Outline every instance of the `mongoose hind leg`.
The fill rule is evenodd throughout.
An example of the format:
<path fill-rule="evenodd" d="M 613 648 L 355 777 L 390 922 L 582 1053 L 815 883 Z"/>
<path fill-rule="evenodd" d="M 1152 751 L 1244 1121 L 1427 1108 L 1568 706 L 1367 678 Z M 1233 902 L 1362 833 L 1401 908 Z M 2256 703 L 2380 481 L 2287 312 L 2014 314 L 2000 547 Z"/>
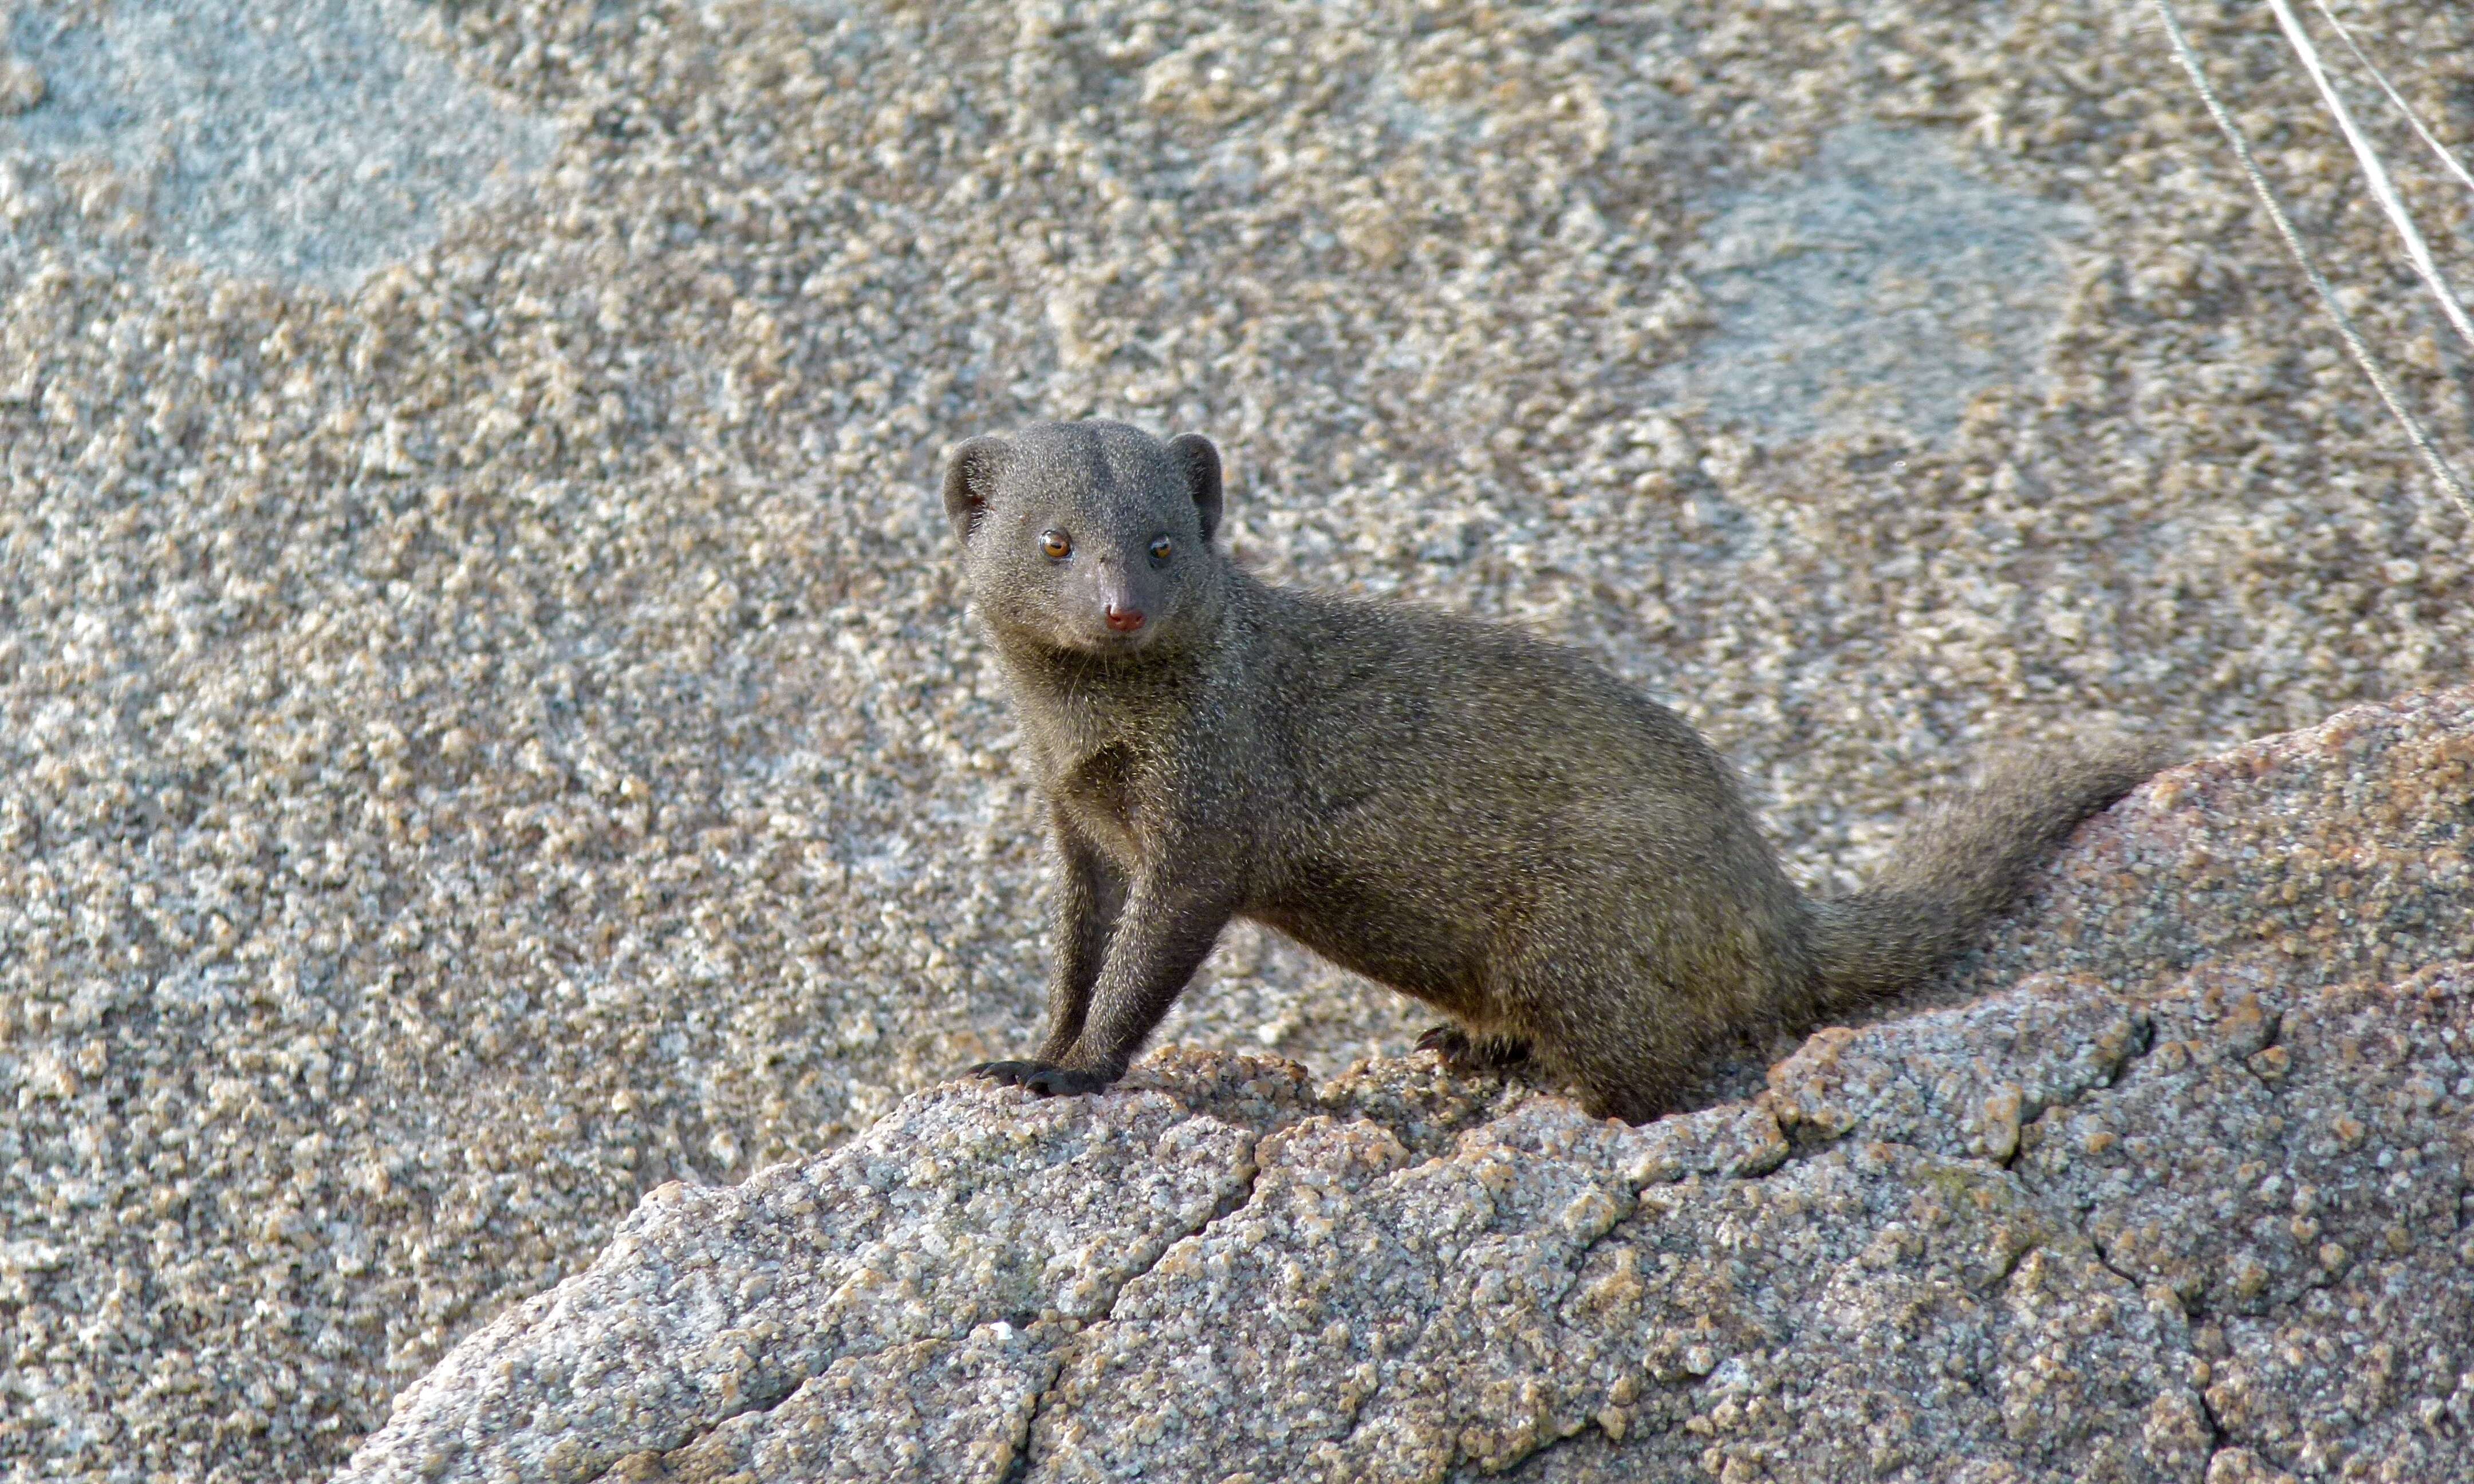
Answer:
<path fill-rule="evenodd" d="M 1715 1064 L 1713 1054 L 1729 1040 L 1727 1029 L 1709 1006 L 1659 987 L 1569 974 L 1558 985 L 1559 999 L 1524 994 L 1521 1006 L 1535 1059 L 1547 1083 L 1570 1088 L 1591 1117 L 1613 1117 L 1637 1125 L 1678 1110 L 1684 1093 Z"/>
<path fill-rule="evenodd" d="M 1510 1037 L 1486 1035 L 1473 1036 L 1461 1027 L 1447 1022 L 1429 1027 L 1419 1039 L 1416 1049 L 1435 1051 L 1448 1069 L 1463 1074 L 1499 1072 L 1517 1066 L 1530 1060 L 1530 1048 L 1525 1041 Z"/>
<path fill-rule="evenodd" d="M 1718 1037 L 1699 1044 L 1689 1038 L 1661 1036 L 1540 1047 L 1540 1059 L 1555 1077 L 1572 1087 L 1589 1116 L 1642 1124 L 1685 1107 L 1685 1095 L 1714 1068 Z"/>

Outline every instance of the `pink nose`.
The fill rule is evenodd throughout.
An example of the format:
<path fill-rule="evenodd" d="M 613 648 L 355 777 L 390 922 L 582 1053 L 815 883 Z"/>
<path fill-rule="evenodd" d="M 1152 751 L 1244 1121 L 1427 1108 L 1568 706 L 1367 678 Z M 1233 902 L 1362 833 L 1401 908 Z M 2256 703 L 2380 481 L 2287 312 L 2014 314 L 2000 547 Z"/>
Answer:
<path fill-rule="evenodd" d="M 1117 633 L 1130 634 L 1139 630 L 1146 621 L 1146 616 L 1140 610 L 1124 608 L 1111 604 L 1105 608 L 1105 621 L 1109 629 Z"/>

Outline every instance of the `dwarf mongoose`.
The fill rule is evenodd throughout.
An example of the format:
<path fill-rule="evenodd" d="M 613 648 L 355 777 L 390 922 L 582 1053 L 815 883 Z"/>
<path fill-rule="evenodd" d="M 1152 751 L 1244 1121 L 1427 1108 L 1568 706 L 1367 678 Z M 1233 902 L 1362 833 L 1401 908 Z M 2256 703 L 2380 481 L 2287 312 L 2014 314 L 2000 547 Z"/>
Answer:
<path fill-rule="evenodd" d="M 2117 800 L 2154 771 L 2151 751 L 2124 743 L 2010 769 L 1922 827 L 1878 886 L 1839 900 L 1807 900 L 1784 876 L 1723 760 L 1677 715 L 1624 685 L 1579 653 L 1513 629 L 1397 605 L 1272 586 L 1248 576 L 1213 541 L 1223 515 L 1221 462 L 1211 443 L 1191 433 L 1161 443 L 1125 424 L 1088 420 L 968 441 L 951 458 L 942 491 L 982 622 L 1005 671 L 1046 798 L 1056 881 L 1049 1032 L 1034 1060 L 984 1063 L 972 1071 L 1045 1094 L 1100 1089 L 1123 1074 L 1233 916 L 1253 919 L 1448 1016 L 1422 1042 L 1465 1068 L 1536 1062 L 1580 1090 L 1592 1113 L 1638 1121 L 1660 1113 L 1730 1044 L 1902 990 L 1947 960 L 2079 820 Z"/>

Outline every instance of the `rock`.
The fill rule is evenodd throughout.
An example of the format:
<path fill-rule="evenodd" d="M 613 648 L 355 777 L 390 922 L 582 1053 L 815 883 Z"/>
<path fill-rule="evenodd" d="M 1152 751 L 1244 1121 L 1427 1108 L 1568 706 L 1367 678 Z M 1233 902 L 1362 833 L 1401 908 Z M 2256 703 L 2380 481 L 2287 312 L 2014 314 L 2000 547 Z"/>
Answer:
<path fill-rule="evenodd" d="M 1720 407 L 1753 426 L 1765 443 L 1781 443 L 1829 428 L 1855 436 L 1942 437 L 1956 429 L 1969 396 L 2041 360 L 2067 271 L 2059 241 L 2085 236 L 2076 213 L 2031 195 L 1990 187 L 1920 137 L 1856 124 L 1829 136 L 1798 178 L 1731 197 L 1686 256 L 1721 326 L 1690 357 L 1661 373 L 1660 390 L 1680 403 Z"/>
<path fill-rule="evenodd" d="M 1954 978 L 1953 995 L 1977 994 L 2037 971 L 2090 972 L 2114 983 L 2159 981 L 2203 966 L 2299 985 L 2398 978 L 2415 967 L 2463 951 L 2463 925 L 2474 912 L 2474 842 L 2463 831 L 2474 792 L 2474 690 L 2426 692 L 2341 711 L 2319 725 L 2264 740 L 2175 770 L 2087 827 L 2043 887 Z"/>
<path fill-rule="evenodd" d="M 45 1262 L 0 1258 L 0 1480 L 323 1480 L 459 1342 L 589 1264 L 648 1192 L 827 1156 L 960 1066 L 1036 1043 L 1046 897 L 1015 725 L 962 593 L 934 486 L 944 447 L 1033 419 L 1095 415 L 1211 434 L 1229 460 L 1229 546 L 1267 578 L 1509 620 L 1579 647 L 1682 712 L 1740 768 L 1791 871 L 1823 889 L 1854 888 L 1977 756 L 2122 721 L 2210 752 L 2474 672 L 2474 548 L 2338 345 L 2143 9 L 2096 0 L 1405 5 L 1395 0 L 313 0 L 0 2 L 0 1241 Z M 2268 852 L 2191 894 L 2195 937 L 2130 879 L 1967 983 L 1977 1000 L 2044 972 L 2143 983 L 2142 958 L 2221 961 L 2217 924 L 2268 912 L 2274 972 L 2390 983 L 2464 903 L 2426 881 L 2427 925 L 2347 921 L 2326 868 Z M 2183 8 L 2235 108 L 2276 120 L 2261 157 L 2378 350 L 2436 390 L 2450 365 L 2332 121 L 2257 6 Z M 1164 1039 L 1287 1056 L 1324 1077 L 1410 1047 L 1428 1015 L 1259 930 L 1228 933 Z M 2474 5 L 2383 6 L 2379 59 L 2409 100 L 2468 97 Z M 1824 1135 L 1748 1111 L 1646 1134 L 1661 1181 L 1775 1168 Z M 1493 1095 L 1387 1061 L 1358 1086 L 1417 1163 L 1447 1154 Z M 2032 1078 L 1980 1077 L 1947 1158 L 1993 1149 L 2041 1115 Z M 2409 200 L 2455 200 L 2434 158 L 2389 152 Z M 2442 274 L 2467 282 L 2474 238 L 2434 230 Z M 2341 768 L 2300 808 L 2348 810 Z"/>
<path fill-rule="evenodd" d="M 1817 1034 L 1773 1068 L 1760 1094 L 1634 1128 L 1592 1120 L 1553 1091 L 1448 1078 L 1423 1058 L 1368 1063 L 1320 1088 L 1282 1060 L 1171 1049 L 1107 1096 L 1044 1101 L 965 1081 L 915 1095 L 846 1149 L 723 1189 L 656 1191 L 593 1266 L 469 1336 L 355 1454 L 344 1479 L 1444 1480 L 1516 1470 L 1520 1478 L 2249 1480 L 2339 1475 L 2437 1479 L 2474 1470 L 2474 1244 L 2465 1199 L 2474 1155 L 2474 963 L 2456 961 L 2468 880 L 2452 853 L 2473 795 L 2474 692 L 2410 698 L 2171 771 L 2080 833 L 2025 912 L 1962 973 L 1953 994 L 2039 954 L 2060 965 L 1961 1002 Z"/>
<path fill-rule="evenodd" d="M 968 1092 L 912 1099 L 828 1161 L 773 1167 L 737 1187 L 660 1186 L 620 1228 L 614 1245 L 584 1274 L 511 1311 L 490 1328 L 511 1343 L 462 1346 L 397 1407 L 398 1427 L 371 1442 L 354 1464 L 371 1476 L 432 1476 L 447 1434 L 505 1441 L 506 1455 L 556 1477 L 588 1477 L 625 1458 L 698 1445 L 691 1457 L 711 1457 L 735 1446 L 766 1455 L 797 1445 L 770 1437 L 706 1437 L 714 1423 L 768 1408 L 791 1430 L 837 1397 L 882 1397 L 916 1373 L 952 1375 L 958 1384 L 934 1410 L 937 1425 L 993 1441 L 993 1467 L 1001 1472 L 1032 1396 L 1050 1381 L 1055 1338 L 1104 1313 L 1124 1282 L 1244 1193 L 1260 1132 L 1154 1091 L 996 1111 Z M 485 1476 L 494 1448 L 444 1452 L 448 1477 Z M 1283 1063 L 1269 1075 L 1277 1091 L 1294 1079 Z"/>
<path fill-rule="evenodd" d="M 42 103 L 46 92 L 46 83 L 39 69 L 22 59 L 0 52 L 0 115 L 19 115 Z"/>
<path fill-rule="evenodd" d="M 418 23 L 399 0 L 308 0 L 270 26 L 262 9 L 233 0 L 116 0 L 109 6 L 18 12 L 13 29 L 24 59 L 0 58 L 0 118 L 24 115 L 17 130 L 0 133 L 0 154 L 21 145 L 30 164 L 74 167 L 81 156 L 112 160 L 124 195 L 182 257 L 224 273 L 291 279 L 349 293 L 375 272 L 438 240 L 443 217 L 494 203 L 539 179 L 554 141 L 548 121 L 523 116 L 400 33 Z M 0 21 L 0 47 L 13 28 Z"/>

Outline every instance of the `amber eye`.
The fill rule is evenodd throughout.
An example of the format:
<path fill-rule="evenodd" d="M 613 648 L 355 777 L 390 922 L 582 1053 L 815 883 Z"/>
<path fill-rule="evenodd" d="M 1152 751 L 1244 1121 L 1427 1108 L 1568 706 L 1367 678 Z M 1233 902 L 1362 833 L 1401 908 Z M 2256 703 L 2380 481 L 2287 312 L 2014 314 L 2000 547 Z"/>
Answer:
<path fill-rule="evenodd" d="M 1149 548 L 1149 554 L 1152 563 L 1155 566 L 1164 566 L 1174 554 L 1174 545 L 1169 538 L 1163 536 L 1154 539 Z"/>
<path fill-rule="evenodd" d="M 1043 534 L 1042 549 L 1046 556 L 1053 560 L 1060 561 L 1070 556 L 1073 548 L 1071 538 L 1061 530 L 1050 529 Z"/>

